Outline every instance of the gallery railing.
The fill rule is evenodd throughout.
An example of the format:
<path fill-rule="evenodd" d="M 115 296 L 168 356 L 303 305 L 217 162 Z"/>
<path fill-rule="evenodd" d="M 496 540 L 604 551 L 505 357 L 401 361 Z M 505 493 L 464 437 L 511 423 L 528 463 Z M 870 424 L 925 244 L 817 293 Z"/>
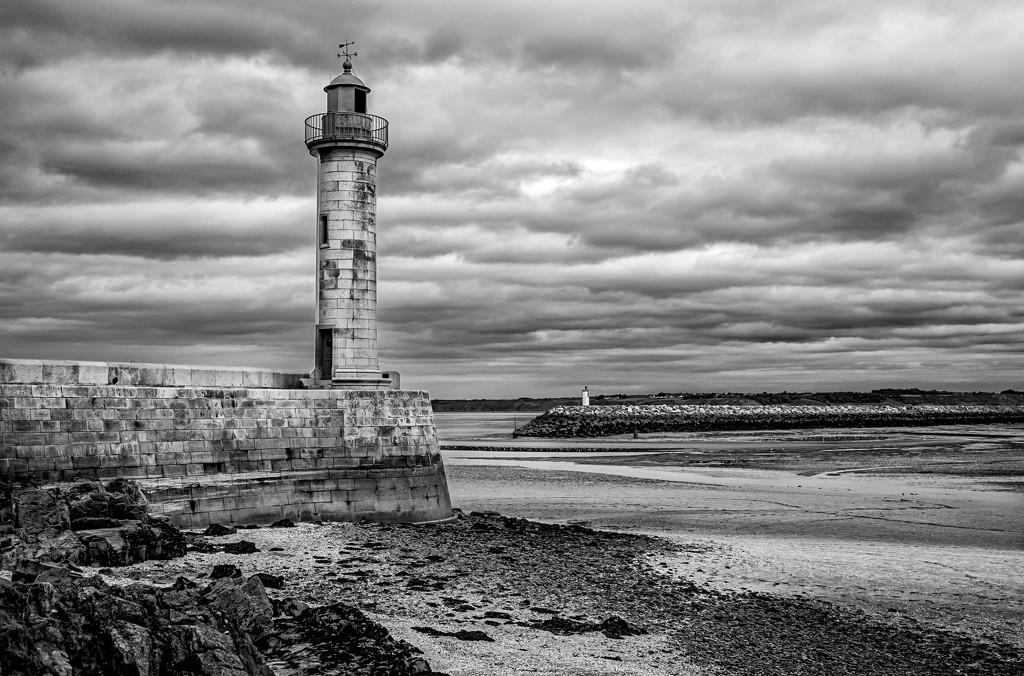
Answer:
<path fill-rule="evenodd" d="M 365 141 L 380 145 L 386 150 L 388 143 L 388 123 L 386 119 L 378 116 L 364 113 L 346 112 L 328 112 L 310 116 L 305 121 L 305 140 L 307 144 L 336 139 L 341 140 L 349 139 Z"/>

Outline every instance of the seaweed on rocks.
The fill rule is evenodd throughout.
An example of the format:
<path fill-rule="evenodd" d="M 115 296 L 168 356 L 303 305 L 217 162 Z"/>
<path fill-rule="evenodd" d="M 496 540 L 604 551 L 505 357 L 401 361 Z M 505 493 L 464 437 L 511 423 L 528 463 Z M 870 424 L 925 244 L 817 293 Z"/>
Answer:
<path fill-rule="evenodd" d="M 494 642 L 494 639 L 484 632 L 480 630 L 468 630 L 446 631 L 440 630 L 432 627 L 422 626 L 413 626 L 411 630 L 431 636 L 451 637 L 463 641 L 473 641 Z"/>
<path fill-rule="evenodd" d="M 817 676 L 926 676 L 957 673 L 978 676 L 1017 676 L 1024 672 L 1024 655 L 1012 645 L 905 619 L 865 613 L 853 607 L 753 592 L 720 592 L 687 579 L 661 575 L 647 565 L 649 555 L 701 552 L 701 547 L 677 545 L 653 536 L 596 530 L 580 524 L 553 524 L 481 513 L 451 522 L 426 526 L 388 525 L 351 529 L 348 549 L 371 543 L 373 550 L 393 552 L 387 563 L 402 570 L 361 581 L 355 590 L 361 600 L 378 603 L 380 614 L 408 613 L 410 605 L 420 605 L 423 619 L 434 618 L 436 630 L 423 621 L 419 633 L 448 637 L 447 622 L 506 622 L 523 629 L 563 634 L 598 633 L 627 642 L 646 631 L 663 637 L 661 645 L 689 663 L 738 676 L 798 674 Z M 438 560 L 427 567 L 414 567 L 430 555 Z M 406 580 L 397 596 L 389 581 Z M 431 586 L 434 579 L 444 579 L 443 591 Z M 459 628 L 460 632 L 487 628 L 479 625 Z"/>
<path fill-rule="evenodd" d="M 1024 659 L 1010 646 L 970 640 L 961 635 L 927 626 L 910 620 L 899 622 L 884 621 L 858 610 L 840 607 L 826 602 L 777 597 L 762 593 L 747 593 L 715 595 L 688 613 L 688 621 L 677 623 L 674 634 L 684 654 L 698 662 L 714 664 L 737 676 L 755 676 L 796 673 L 829 676 L 922 676 L 956 674 L 980 676 L 1024 674 Z"/>
<path fill-rule="evenodd" d="M 545 630 L 554 634 L 568 635 L 598 632 L 604 634 L 607 638 L 620 639 L 626 636 L 642 635 L 648 633 L 644 629 L 617 616 L 611 616 L 599 622 L 592 622 L 567 618 L 556 615 L 543 620 L 538 620 L 519 624 L 526 627 Z"/>
<path fill-rule="evenodd" d="M 237 542 L 231 543 L 224 545 L 222 551 L 229 554 L 251 554 L 260 551 L 252 541 L 242 540 Z"/>
<path fill-rule="evenodd" d="M 285 585 L 285 580 L 283 576 L 260 572 L 254 574 L 258 577 L 265 587 L 269 589 L 282 589 Z"/>
<path fill-rule="evenodd" d="M 233 527 L 225 526 L 221 524 L 211 524 L 203 531 L 202 535 L 208 537 L 216 537 L 237 534 L 237 529 Z"/>
<path fill-rule="evenodd" d="M 307 609 L 296 617 L 287 617 L 277 620 L 274 634 L 259 643 L 272 668 L 281 673 L 308 673 L 323 676 L 339 676 L 353 674 L 408 676 L 432 673 L 429 664 L 419 655 L 421 651 L 404 641 L 394 639 L 384 627 L 366 617 L 358 608 L 342 603 L 335 603 L 325 606 Z"/>
<path fill-rule="evenodd" d="M 242 573 L 240 569 L 233 564 L 220 564 L 214 566 L 209 578 L 214 579 L 214 580 L 227 577 L 230 578 L 241 577 Z"/>

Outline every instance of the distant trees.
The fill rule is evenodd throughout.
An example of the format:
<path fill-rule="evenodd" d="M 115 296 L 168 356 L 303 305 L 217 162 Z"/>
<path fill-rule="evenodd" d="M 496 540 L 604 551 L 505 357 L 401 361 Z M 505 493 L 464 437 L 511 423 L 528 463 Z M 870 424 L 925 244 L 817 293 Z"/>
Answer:
<path fill-rule="evenodd" d="M 765 405 L 806 405 L 877 404 L 910 406 L 927 403 L 948 405 L 965 404 L 989 405 L 1002 404 L 1024 404 L 1024 392 L 1008 389 L 998 393 L 988 392 L 954 392 L 913 388 L 880 388 L 865 392 L 842 391 L 830 392 L 772 392 L 750 393 L 721 392 L 636 394 L 598 394 L 591 396 L 590 403 L 595 406 L 625 405 L 668 405 L 688 403 L 749 405 L 753 403 Z M 580 404 L 579 397 L 539 398 L 522 397 L 514 399 L 433 400 L 434 412 L 462 412 L 545 411 L 558 406 L 575 406 Z"/>

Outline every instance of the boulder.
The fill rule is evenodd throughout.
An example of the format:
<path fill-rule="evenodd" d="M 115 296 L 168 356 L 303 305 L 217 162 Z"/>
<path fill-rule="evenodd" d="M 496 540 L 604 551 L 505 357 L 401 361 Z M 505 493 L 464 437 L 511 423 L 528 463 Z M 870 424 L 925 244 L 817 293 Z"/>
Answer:
<path fill-rule="evenodd" d="M 153 559 L 164 559 L 183 554 L 183 548 L 176 546 L 174 528 L 168 522 L 159 528 L 137 521 L 127 521 L 115 528 L 107 528 L 79 531 L 78 535 L 87 552 L 80 563 L 104 566 L 122 566 Z M 165 554 L 164 547 L 166 540 L 171 541 L 167 548 L 172 556 Z"/>
<path fill-rule="evenodd" d="M 16 517 L 15 526 L 31 536 L 37 536 L 43 534 L 57 534 L 70 528 L 70 515 L 67 503 L 61 499 L 59 490 L 40 488 L 28 488 L 15 492 L 13 497 Z"/>
<path fill-rule="evenodd" d="M 211 524 L 202 533 L 204 536 L 211 537 L 230 535 L 237 533 L 237 529 L 233 527 L 230 527 L 219 524 Z"/>
<path fill-rule="evenodd" d="M 148 518 L 148 512 L 149 502 L 141 488 L 137 483 L 128 479 L 114 479 L 105 486 L 109 496 L 108 501 L 110 509 L 110 517 L 117 519 L 128 519 L 144 521 Z"/>
<path fill-rule="evenodd" d="M 233 564 L 222 564 L 214 566 L 210 577 L 214 580 L 224 578 L 238 578 L 242 576 L 241 570 Z"/>
<path fill-rule="evenodd" d="M 160 672 L 161 651 L 155 644 L 152 634 L 147 628 L 121 620 L 115 620 L 107 630 L 111 648 L 112 665 L 118 674 L 129 676 L 157 676 Z"/>
<path fill-rule="evenodd" d="M 275 612 L 275 616 L 279 615 L 283 615 L 295 618 L 299 617 L 310 607 L 305 603 L 290 596 L 280 600 L 274 599 L 273 604 Z"/>
<path fill-rule="evenodd" d="M 273 608 L 262 583 L 257 576 L 252 576 L 243 582 L 240 578 L 226 577 L 215 582 L 203 596 L 211 608 L 231 614 L 239 627 L 257 641 L 270 633 L 273 623 Z"/>
<path fill-rule="evenodd" d="M 285 585 L 285 580 L 283 576 L 259 572 L 254 575 L 259 578 L 265 588 L 272 589 L 282 589 Z"/>
<path fill-rule="evenodd" d="M 173 525 L 168 517 L 160 516 L 150 516 L 148 524 L 154 535 L 151 548 L 147 552 L 147 558 L 152 559 L 170 559 L 184 556 L 188 550 L 185 534 L 177 527 Z"/>
<path fill-rule="evenodd" d="M 66 488 L 64 492 L 68 504 L 72 528 L 77 523 L 82 524 L 79 528 L 89 528 L 89 524 L 94 524 L 101 520 L 114 521 L 134 520 L 145 522 L 148 518 L 148 501 L 138 484 L 126 479 L 115 479 L 105 486 L 99 482 L 80 480 Z M 101 527 L 113 527 L 113 523 L 105 526 L 92 525 L 92 528 Z"/>
<path fill-rule="evenodd" d="M 65 565 L 26 558 L 18 560 L 12 572 L 12 582 L 32 583 L 37 582 L 51 582 L 68 577 L 74 576 L 81 577 L 81 574 L 77 573 Z"/>
<path fill-rule="evenodd" d="M 124 479 L 112 481 L 106 487 L 98 482 L 84 480 L 38 488 L 4 490 L 0 486 L 0 517 L 14 522 L 5 526 L 12 532 L 0 548 L 0 564 L 10 565 L 18 559 L 28 557 L 48 562 L 104 566 L 121 566 L 152 559 L 166 559 L 184 555 L 187 550 L 184 534 L 165 517 L 150 517 L 145 511 L 148 501 L 136 483 Z"/>
<path fill-rule="evenodd" d="M 236 650 L 231 636 L 208 625 L 186 625 L 170 627 L 169 634 L 167 663 L 172 673 L 184 673 L 208 676 L 248 676 L 251 672 L 247 670 Z"/>
<path fill-rule="evenodd" d="M 224 545 L 223 550 L 225 553 L 232 554 L 248 554 L 255 553 L 260 551 L 253 542 L 242 540 L 241 541 Z"/>

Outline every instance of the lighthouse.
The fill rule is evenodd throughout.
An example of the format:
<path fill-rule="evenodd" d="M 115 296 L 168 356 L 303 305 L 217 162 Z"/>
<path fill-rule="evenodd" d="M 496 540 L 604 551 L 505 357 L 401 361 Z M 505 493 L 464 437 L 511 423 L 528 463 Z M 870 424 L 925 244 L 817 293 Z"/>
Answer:
<path fill-rule="evenodd" d="M 310 116 L 305 122 L 305 143 L 311 155 L 317 159 L 316 276 L 317 284 L 315 342 L 315 366 L 311 375 L 315 387 L 368 390 L 398 388 L 398 373 L 381 372 L 378 364 L 376 250 L 376 165 L 388 148 L 388 121 L 368 112 L 368 95 L 371 90 L 353 73 L 352 54 L 344 52 L 343 73 L 334 78 L 324 89 L 327 94 L 327 111 Z"/>

